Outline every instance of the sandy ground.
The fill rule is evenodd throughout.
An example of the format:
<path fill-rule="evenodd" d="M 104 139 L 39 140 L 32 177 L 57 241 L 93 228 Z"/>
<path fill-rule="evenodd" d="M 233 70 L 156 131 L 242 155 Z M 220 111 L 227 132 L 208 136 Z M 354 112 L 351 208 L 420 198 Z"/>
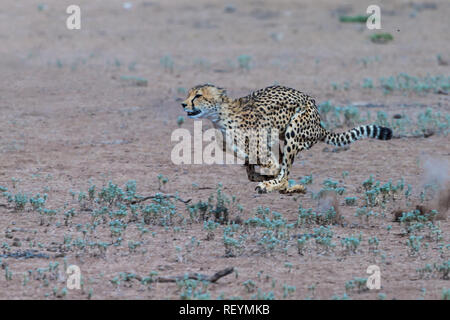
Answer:
<path fill-rule="evenodd" d="M 415 269 L 448 260 L 448 249 L 438 250 L 439 244 L 448 245 L 450 226 L 447 220 L 439 221 L 443 239 L 439 242 L 428 241 L 429 247 L 417 256 L 409 257 L 402 225 L 392 221 L 391 211 L 400 204 L 389 203 L 385 216 L 363 224 L 355 216 L 356 207 L 343 205 L 345 196 L 363 197 L 360 184 L 372 174 L 383 183 L 402 178 L 413 187 L 413 202 L 417 203 L 427 175 L 425 164 L 434 159 L 443 183 L 448 182 L 449 138 L 442 134 L 429 137 L 357 142 L 344 152 L 324 152 L 325 144 L 319 144 L 298 156 L 290 177 L 297 180 L 312 173 L 314 181 L 306 195 L 255 194 L 255 184 L 247 180 L 244 168 L 238 165 L 174 165 L 170 158 L 172 148 L 171 133 L 178 128 L 177 118 L 184 115 L 180 104 L 186 90 L 195 85 L 208 82 L 227 88 L 231 97 L 239 97 L 259 88 L 278 83 L 308 92 L 320 103 L 329 100 L 338 105 L 359 104 L 361 113 L 383 110 L 390 116 L 404 112 L 413 118 L 428 107 L 447 115 L 450 110 L 449 96 L 435 93 L 395 92 L 386 95 L 380 88 L 361 89 L 364 78 L 378 79 L 404 73 L 417 77 L 450 75 L 449 65 L 438 64 L 437 55 L 450 62 L 449 1 L 434 1 L 431 7 L 408 1 L 381 1 L 383 32 L 391 32 L 395 40 L 386 44 L 373 44 L 369 38 L 372 32 L 363 25 L 338 22 L 340 14 L 363 14 L 370 2 L 348 0 L 344 6 L 332 1 L 234 1 L 131 1 L 132 7 L 124 10 L 123 1 L 80 1 L 82 23 L 81 30 L 67 30 L 65 25 L 67 1 L 8 1 L 0 9 L 0 184 L 11 192 L 48 193 L 47 208 L 61 210 L 50 223 L 42 223 L 40 214 L 28 208 L 18 212 L 0 196 L 0 228 L 1 258 L 0 299 L 179 299 L 182 291 L 175 283 L 155 283 L 149 288 L 135 280 L 111 283 L 122 271 L 147 276 L 152 270 L 163 276 L 181 275 L 187 272 L 213 273 L 226 267 L 234 267 L 236 272 L 208 286 L 209 298 L 232 297 L 252 298 L 256 294 L 273 293 L 276 299 L 329 299 L 336 295 L 343 297 L 346 282 L 357 277 L 367 277 L 366 270 L 371 263 L 380 266 L 382 289 L 360 292 L 346 291 L 351 299 L 440 299 L 444 288 L 450 288 L 449 282 L 435 274 L 428 278 L 421 278 Z M 313 250 L 301 257 L 294 246 L 264 254 L 249 247 L 234 257 L 226 257 L 222 240 L 223 226 L 217 228 L 215 238 L 207 241 L 202 222 L 169 226 L 147 225 L 151 232 L 140 237 L 134 223 L 130 222 L 123 245 L 108 249 L 106 256 L 96 257 L 76 251 L 59 252 L 66 236 L 81 237 L 82 233 L 76 225 L 90 223 L 89 213 L 80 213 L 68 227 L 63 224 L 63 209 L 78 205 L 69 192 L 89 189 L 90 181 L 100 187 L 111 181 L 121 186 L 135 179 L 142 195 L 158 193 L 158 174 L 169 178 L 162 191 L 193 201 L 207 200 L 221 182 L 226 194 L 236 197 L 244 209 L 239 215 L 242 220 L 253 217 L 259 205 L 280 213 L 290 224 L 296 221 L 300 202 L 304 208 L 317 208 L 310 192 L 319 190 L 321 182 L 328 178 L 341 182 L 348 191 L 338 199 L 345 224 L 332 226 L 337 246 L 333 252 L 324 255 Z M 64 263 L 79 265 L 83 276 L 83 290 L 69 290 L 66 295 L 60 294 L 65 285 Z M 362 232 L 364 240 L 356 254 L 344 254 L 338 240 Z M 56 276 L 39 281 L 34 274 L 27 278 L 27 270 L 47 267 L 55 261 L 60 263 Z M 14 258 L 6 254 L 27 249 L 46 254 L 49 258 Z M 376 236 L 380 242 L 378 255 L 369 252 L 368 238 Z M 148 79 L 148 86 L 137 86 L 122 78 L 131 76 Z M 239 67 L 238 56 L 251 56 L 249 71 Z M 136 252 L 130 252 L 126 243 L 139 240 L 143 243 Z M 109 230 L 106 226 L 94 238 L 110 241 Z M 194 250 L 185 249 L 193 237 L 201 242 Z M 194 122 L 188 118 L 181 126 L 192 132 Z M 176 204 L 179 213 L 188 216 L 183 204 Z M 255 287 L 247 290 L 243 283 L 252 279 Z M 364 107 L 367 102 L 381 107 L 375 108 Z M 296 288 L 285 295 L 287 285 Z M 204 130 L 212 126 L 204 121 Z"/>

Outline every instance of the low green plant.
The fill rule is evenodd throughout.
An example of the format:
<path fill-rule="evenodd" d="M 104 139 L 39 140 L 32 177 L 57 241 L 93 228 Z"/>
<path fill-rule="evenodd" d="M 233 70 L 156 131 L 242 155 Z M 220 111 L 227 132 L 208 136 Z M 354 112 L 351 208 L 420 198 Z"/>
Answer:
<path fill-rule="evenodd" d="M 370 36 L 370 40 L 374 43 L 376 43 L 383 44 L 391 41 L 394 39 L 392 35 L 389 33 L 377 33 Z"/>
<path fill-rule="evenodd" d="M 365 15 L 356 15 L 354 16 L 340 16 L 339 21 L 345 23 L 366 23 L 369 16 Z"/>
<path fill-rule="evenodd" d="M 163 67 L 166 72 L 168 72 L 172 73 L 174 70 L 174 61 L 170 55 L 165 55 L 160 59 L 160 63 Z"/>
<path fill-rule="evenodd" d="M 237 61 L 238 59 L 238 64 L 240 69 L 244 70 L 249 71 L 251 67 L 250 64 L 251 60 L 251 56 L 249 55 L 244 54 L 239 56 L 238 55 Z"/>
<path fill-rule="evenodd" d="M 362 240 L 362 235 L 361 233 L 357 236 L 353 235 L 348 237 L 343 237 L 345 238 L 341 239 L 341 245 L 345 250 L 347 253 L 351 253 L 355 254 Z"/>
<path fill-rule="evenodd" d="M 359 293 L 360 293 L 368 290 L 367 283 L 367 278 L 359 278 L 357 277 L 353 279 L 346 282 L 345 284 L 345 288 L 347 292 L 350 292 L 356 289 L 358 294 Z"/>
<path fill-rule="evenodd" d="M 441 300 L 450 300 L 450 289 L 443 288 L 442 291 Z"/>

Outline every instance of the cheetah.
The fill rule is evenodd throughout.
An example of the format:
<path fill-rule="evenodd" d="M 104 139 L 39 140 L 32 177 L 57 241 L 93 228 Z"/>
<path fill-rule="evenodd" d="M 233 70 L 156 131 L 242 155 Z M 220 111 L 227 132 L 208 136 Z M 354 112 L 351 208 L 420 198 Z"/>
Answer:
<path fill-rule="evenodd" d="M 209 119 L 222 135 L 222 141 L 216 140 L 222 143 L 223 148 L 233 151 L 240 159 L 244 159 L 249 181 L 258 182 L 255 190 L 260 193 L 277 191 L 281 193 L 304 193 L 307 189 L 302 185 L 290 186 L 288 178 L 295 157 L 299 152 L 309 149 L 318 142 L 324 142 L 338 147 L 347 145 L 362 138 L 368 137 L 383 140 L 390 140 L 393 134 L 392 129 L 375 125 L 363 125 L 342 133 L 334 133 L 327 130 L 322 126 L 320 116 L 314 99 L 308 95 L 295 89 L 277 85 L 258 90 L 244 97 L 233 99 L 228 97 L 225 89 L 209 84 L 205 84 L 194 87 L 189 90 L 187 98 L 181 104 L 188 117 L 194 119 Z M 256 172 L 256 166 L 268 171 L 267 175 Z M 243 134 L 246 130 L 256 132 L 256 137 Z M 275 142 L 279 142 L 278 157 L 273 147 Z M 250 161 L 250 154 L 256 154 L 255 161 Z M 258 136 L 258 132 L 266 132 L 264 137 Z M 257 145 L 248 143 L 255 140 Z M 264 144 L 266 149 L 259 151 Z M 230 132 L 237 133 L 230 136 Z"/>

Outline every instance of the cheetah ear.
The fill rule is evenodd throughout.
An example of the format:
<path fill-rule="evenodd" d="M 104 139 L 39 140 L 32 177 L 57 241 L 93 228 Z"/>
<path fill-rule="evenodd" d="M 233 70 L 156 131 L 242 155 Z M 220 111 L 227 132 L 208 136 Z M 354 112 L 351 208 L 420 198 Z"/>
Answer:
<path fill-rule="evenodd" d="M 218 89 L 217 87 L 219 93 L 221 97 L 223 97 L 227 96 L 227 92 L 226 89 L 218 87 Z"/>

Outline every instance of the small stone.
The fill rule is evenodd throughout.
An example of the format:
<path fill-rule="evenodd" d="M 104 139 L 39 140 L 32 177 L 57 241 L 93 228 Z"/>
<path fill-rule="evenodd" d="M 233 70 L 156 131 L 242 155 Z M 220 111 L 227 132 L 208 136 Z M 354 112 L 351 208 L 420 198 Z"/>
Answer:
<path fill-rule="evenodd" d="M 226 14 L 227 13 L 234 13 L 236 11 L 236 7 L 234 5 L 230 4 L 226 5 L 224 10 Z"/>
<path fill-rule="evenodd" d="M 17 247 L 21 247 L 21 244 L 20 239 L 16 238 L 14 238 L 12 245 L 13 246 Z"/>

